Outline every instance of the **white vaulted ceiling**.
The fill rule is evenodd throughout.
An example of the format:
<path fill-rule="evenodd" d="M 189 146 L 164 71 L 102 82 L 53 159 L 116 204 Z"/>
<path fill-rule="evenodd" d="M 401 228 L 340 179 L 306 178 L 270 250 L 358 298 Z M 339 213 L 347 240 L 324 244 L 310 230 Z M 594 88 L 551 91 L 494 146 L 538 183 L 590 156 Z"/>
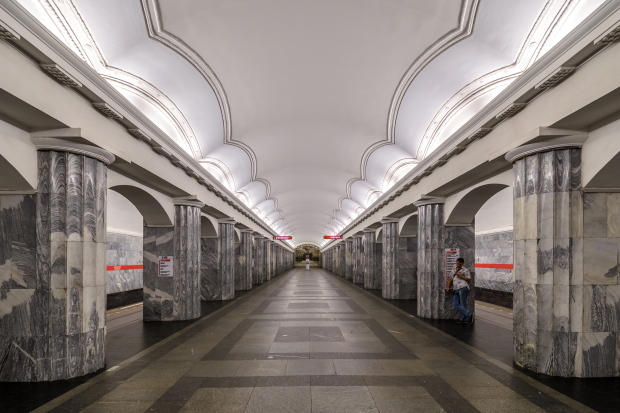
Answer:
<path fill-rule="evenodd" d="M 598 0 L 259 0 L 21 0 L 22 4 L 77 52 L 231 190 L 279 233 L 294 236 L 294 244 L 313 243 L 321 245 L 323 235 L 341 230 L 499 92 L 604 1 Z"/>

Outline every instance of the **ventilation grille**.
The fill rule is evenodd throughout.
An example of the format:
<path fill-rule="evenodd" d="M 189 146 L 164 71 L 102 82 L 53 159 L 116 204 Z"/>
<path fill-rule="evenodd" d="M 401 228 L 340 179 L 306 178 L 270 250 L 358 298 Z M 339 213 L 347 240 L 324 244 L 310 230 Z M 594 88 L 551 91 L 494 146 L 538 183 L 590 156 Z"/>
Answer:
<path fill-rule="evenodd" d="M 20 39 L 20 36 L 7 27 L 5 26 L 0 25 L 0 40 L 16 40 Z"/>
<path fill-rule="evenodd" d="M 620 40 L 620 26 L 618 26 L 612 30 L 608 33 L 594 42 L 595 45 L 607 45 L 616 42 Z"/>
<path fill-rule="evenodd" d="M 153 140 L 145 134 L 139 129 L 128 129 L 128 132 L 132 135 L 138 139 L 147 143 L 149 143 Z"/>
<path fill-rule="evenodd" d="M 513 116 L 524 108 L 527 104 L 525 103 L 514 103 L 495 117 L 497 118 L 495 119 L 502 120 Z"/>
<path fill-rule="evenodd" d="M 118 120 L 123 119 L 123 117 L 118 111 L 114 110 L 111 106 L 106 103 L 100 102 L 102 103 L 93 103 L 93 106 L 99 111 L 106 116 L 112 119 Z"/>
<path fill-rule="evenodd" d="M 56 64 L 43 64 L 40 66 L 59 82 L 69 87 L 77 88 L 82 87 L 82 84 L 78 81 L 66 71 Z"/>
<path fill-rule="evenodd" d="M 537 85 L 536 84 L 535 89 L 548 89 L 555 86 L 560 83 L 572 74 L 576 69 L 575 67 L 560 67 L 559 69 L 546 79 Z"/>
<path fill-rule="evenodd" d="M 474 141 L 483 137 L 490 133 L 492 130 L 492 128 L 480 128 L 470 136 L 468 137 L 464 143 L 468 145 L 469 144 Z"/>

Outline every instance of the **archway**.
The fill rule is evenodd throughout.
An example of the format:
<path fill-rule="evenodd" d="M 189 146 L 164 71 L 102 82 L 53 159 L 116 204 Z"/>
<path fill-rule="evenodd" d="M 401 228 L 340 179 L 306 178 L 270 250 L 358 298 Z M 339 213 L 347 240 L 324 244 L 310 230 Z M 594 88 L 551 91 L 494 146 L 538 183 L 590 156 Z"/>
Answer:
<path fill-rule="evenodd" d="M 296 265 L 303 266 L 307 257 L 310 259 L 311 266 L 318 266 L 320 261 L 320 249 L 317 245 L 308 243 L 299 245 L 295 248 L 295 261 Z"/>
<path fill-rule="evenodd" d="M 490 182 L 474 188 L 461 195 L 451 211 L 447 211 L 446 227 L 471 227 L 473 234 L 473 254 L 465 256 L 466 264 L 474 276 L 475 299 L 506 307 L 512 308 L 513 270 L 514 262 L 513 235 L 513 201 L 512 186 L 501 182 Z"/>

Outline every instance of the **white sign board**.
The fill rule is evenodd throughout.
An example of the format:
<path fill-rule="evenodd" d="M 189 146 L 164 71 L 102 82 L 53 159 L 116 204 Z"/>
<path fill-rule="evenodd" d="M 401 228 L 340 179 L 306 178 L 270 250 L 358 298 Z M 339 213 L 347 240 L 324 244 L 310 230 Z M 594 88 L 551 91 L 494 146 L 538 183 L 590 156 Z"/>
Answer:
<path fill-rule="evenodd" d="M 158 256 L 158 277 L 173 277 L 173 256 Z"/>
<path fill-rule="evenodd" d="M 448 284 L 448 276 L 454 274 L 456 267 L 456 261 L 460 256 L 460 250 L 457 248 L 446 248 L 445 251 L 445 273 L 446 277 L 445 284 L 447 288 Z"/>

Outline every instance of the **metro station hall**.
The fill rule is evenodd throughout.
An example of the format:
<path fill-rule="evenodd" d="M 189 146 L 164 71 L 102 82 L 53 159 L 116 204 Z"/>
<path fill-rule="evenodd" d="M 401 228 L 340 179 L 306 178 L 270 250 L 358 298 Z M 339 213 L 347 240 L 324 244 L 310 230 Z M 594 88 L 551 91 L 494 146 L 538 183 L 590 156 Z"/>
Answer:
<path fill-rule="evenodd" d="M 189 413 L 193 412 L 248 413 L 453 413 L 620 412 L 620 0 L 0 0 L 0 412 L 5 413 Z"/>

